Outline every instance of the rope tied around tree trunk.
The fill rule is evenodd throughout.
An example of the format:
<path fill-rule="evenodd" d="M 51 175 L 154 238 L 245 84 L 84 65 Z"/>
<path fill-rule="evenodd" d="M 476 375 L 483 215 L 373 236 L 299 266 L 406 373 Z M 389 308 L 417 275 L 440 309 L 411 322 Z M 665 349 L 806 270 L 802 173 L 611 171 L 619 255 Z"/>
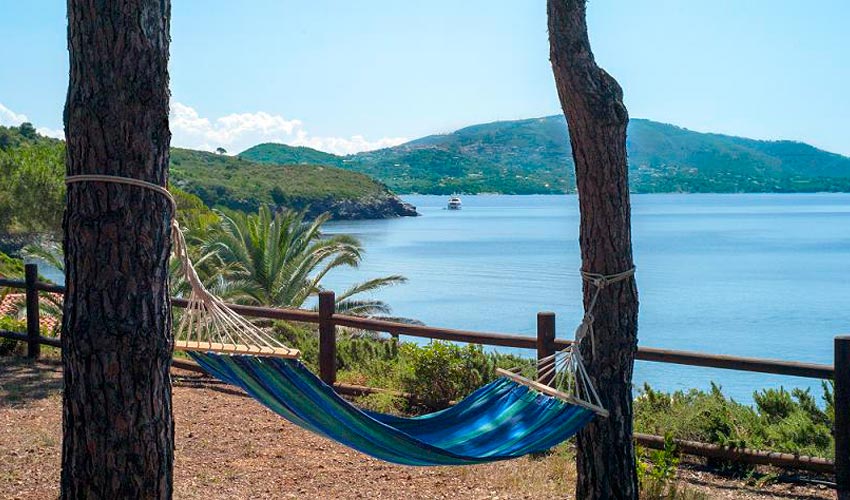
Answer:
<path fill-rule="evenodd" d="M 221 299 L 208 291 L 197 273 L 189 256 L 185 237 L 176 219 L 177 205 L 175 198 L 165 187 L 143 180 L 119 176 L 96 174 L 67 176 L 65 180 L 66 185 L 88 182 L 99 182 L 135 186 L 155 192 L 166 198 L 171 206 L 171 220 L 173 253 L 180 263 L 181 272 L 191 290 L 186 308 L 179 321 L 175 338 L 181 338 L 186 345 L 181 347 L 187 350 L 207 350 L 230 351 L 242 354 L 269 354 L 281 357 L 298 357 L 299 351 L 286 346 L 274 337 L 242 317 L 234 311 Z"/>
<path fill-rule="evenodd" d="M 595 287 L 589 306 L 585 312 L 582 320 L 575 332 L 575 342 L 578 346 L 588 334 L 591 342 L 591 352 L 595 358 L 596 352 L 596 345 L 593 327 L 594 319 L 593 312 L 599 296 L 602 290 L 613 284 L 626 280 L 634 275 L 636 268 L 632 268 L 618 273 L 607 275 L 582 271 L 581 272 L 582 279 Z"/>
<path fill-rule="evenodd" d="M 172 220 L 176 219 L 177 206 L 176 201 L 171 193 L 165 187 L 144 180 L 126 177 L 101 174 L 83 174 L 65 177 L 65 184 L 68 185 L 75 183 L 88 182 L 101 182 L 136 186 L 156 192 L 164 196 L 170 202 L 172 209 Z"/>
<path fill-rule="evenodd" d="M 570 402 L 584 406 L 603 416 L 608 416 L 608 411 L 604 408 L 601 400 L 584 366 L 584 362 L 579 349 L 580 343 L 586 336 L 590 336 L 592 352 L 594 356 L 596 351 L 593 327 L 594 320 L 593 311 L 602 290 L 613 284 L 623 281 L 634 275 L 635 267 L 619 273 L 608 275 L 581 271 L 582 278 L 595 287 L 589 306 L 576 332 L 575 343 L 550 355 L 536 360 L 536 372 L 532 377 L 536 376 L 538 383 L 553 388 L 569 397 Z M 513 380 L 528 380 L 520 374 L 529 366 L 521 365 L 510 369 Z M 531 368 L 535 363 L 530 361 Z"/>

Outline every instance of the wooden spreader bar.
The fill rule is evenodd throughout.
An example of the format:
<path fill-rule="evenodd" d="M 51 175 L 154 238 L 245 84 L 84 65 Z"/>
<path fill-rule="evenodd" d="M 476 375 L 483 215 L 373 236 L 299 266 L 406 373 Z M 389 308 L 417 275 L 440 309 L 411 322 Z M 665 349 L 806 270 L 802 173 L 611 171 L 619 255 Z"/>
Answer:
<path fill-rule="evenodd" d="M 609 414 L 608 410 L 599 406 L 582 400 L 546 385 L 540 383 L 521 376 L 510 371 L 499 368 L 496 368 L 495 372 L 518 383 L 549 396 L 557 398 L 574 405 L 580 406 L 590 410 L 602 417 L 607 418 Z"/>
<path fill-rule="evenodd" d="M 183 351 L 212 352 L 230 354 L 260 355 L 262 356 L 289 359 L 298 359 L 300 356 L 300 351 L 296 349 L 284 348 L 274 348 L 265 346 L 261 346 L 240 344 L 230 344 L 210 342 L 206 342 L 174 340 L 174 350 Z"/>

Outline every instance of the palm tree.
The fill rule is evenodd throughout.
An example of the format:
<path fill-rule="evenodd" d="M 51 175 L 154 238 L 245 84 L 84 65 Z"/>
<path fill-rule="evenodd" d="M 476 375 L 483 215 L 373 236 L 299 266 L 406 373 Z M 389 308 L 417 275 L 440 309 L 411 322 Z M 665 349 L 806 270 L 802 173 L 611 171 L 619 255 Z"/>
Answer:
<path fill-rule="evenodd" d="M 286 210 L 275 213 L 265 206 L 256 214 L 221 214 L 221 221 L 202 237 L 200 253 L 206 255 L 214 252 L 217 258 L 208 260 L 207 270 L 217 268 L 215 275 L 202 276 L 221 298 L 240 303 L 276 307 L 302 307 L 308 299 L 322 290 L 321 281 L 331 270 L 341 267 L 357 267 L 362 260 L 363 248 L 358 239 L 348 235 L 323 236 L 320 228 L 331 217 L 326 212 L 310 222 L 305 220 L 305 213 Z M 392 275 L 357 283 L 337 297 L 337 309 L 351 314 L 368 315 L 384 315 L 389 313 L 389 306 L 382 301 L 358 298 L 361 294 L 373 292 L 386 286 L 406 282 L 406 277 Z"/>
<path fill-rule="evenodd" d="M 62 246 L 48 239 L 41 245 L 31 243 L 23 247 L 21 253 L 26 259 L 40 261 L 64 274 L 65 263 Z M 58 294 L 50 293 L 48 294 L 40 294 L 40 309 L 43 316 L 57 319 L 48 333 L 53 337 L 58 337 L 61 329 L 61 320 L 63 309 L 63 296 Z M 18 303 L 18 319 L 26 319 L 25 297 L 21 297 Z"/>

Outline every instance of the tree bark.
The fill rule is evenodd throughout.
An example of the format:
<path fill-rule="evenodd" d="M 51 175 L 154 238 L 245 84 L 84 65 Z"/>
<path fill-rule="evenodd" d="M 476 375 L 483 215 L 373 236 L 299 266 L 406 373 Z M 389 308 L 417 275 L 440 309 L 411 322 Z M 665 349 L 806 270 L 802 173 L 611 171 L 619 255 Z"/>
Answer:
<path fill-rule="evenodd" d="M 172 493 L 173 425 L 169 369 L 173 344 L 166 270 L 170 253 L 170 203 L 160 194 L 134 186 L 90 182 L 69 184 L 64 222 L 66 278 L 62 344 L 64 383 L 61 498 L 170 498 Z M 65 112 L 67 175 L 104 174 L 136 178 L 162 185 L 166 185 L 170 142 L 168 73 L 170 0 L 68 0 L 68 41 L 70 57 L 70 76 Z"/>
<path fill-rule="evenodd" d="M 610 275 L 633 268 L 626 145 L 627 111 L 622 100 L 622 90 L 615 80 L 596 64 L 588 39 L 585 0 L 548 0 L 548 21 L 551 63 L 561 104 L 567 119 L 575 167 L 580 209 L 580 240 L 583 271 Z M 578 476 L 576 497 L 583 499 L 637 499 L 638 490 L 632 434 L 632 372 L 637 343 L 638 300 L 635 279 L 628 279 L 603 288 L 593 311 L 596 352 L 594 357 L 588 337 L 580 346 L 590 376 L 610 417 L 606 419 L 597 418 L 579 434 L 577 458 Z M 593 285 L 584 282 L 584 304 L 586 311 L 594 291 Z"/>

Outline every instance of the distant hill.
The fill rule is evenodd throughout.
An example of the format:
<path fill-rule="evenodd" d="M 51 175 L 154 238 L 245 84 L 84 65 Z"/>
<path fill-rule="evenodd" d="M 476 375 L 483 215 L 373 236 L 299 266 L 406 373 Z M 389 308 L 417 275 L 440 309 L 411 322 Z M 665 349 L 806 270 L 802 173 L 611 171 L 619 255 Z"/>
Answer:
<path fill-rule="evenodd" d="M 322 163 L 365 173 L 380 180 L 396 191 L 441 194 L 491 192 L 516 194 L 573 192 L 575 183 L 566 122 L 562 115 L 475 125 L 447 134 L 427 136 L 395 147 L 341 157 L 307 148 L 265 143 L 246 150 L 240 157 L 266 163 Z M 695 132 L 672 125 L 641 119 L 631 119 L 628 132 L 628 143 L 631 188 L 636 192 L 789 192 L 850 191 L 850 158 L 820 150 L 804 143 L 788 141 L 762 141 L 724 135 Z"/>
<path fill-rule="evenodd" d="M 206 205 L 244 211 L 255 211 L 264 204 L 295 209 L 307 209 L 311 217 L 328 210 L 337 219 L 382 218 L 411 215 L 417 215 L 414 208 L 403 202 L 383 185 L 363 174 L 329 166 L 309 165 L 271 165 L 259 164 L 242 158 L 184 149 L 171 148 L 171 178 L 174 185 L 200 198 Z"/>
<path fill-rule="evenodd" d="M 242 157 L 257 162 L 277 164 L 298 164 L 327 165 L 334 166 L 341 165 L 342 160 L 339 156 L 306 147 L 287 146 L 281 149 L 279 144 L 269 143 L 263 143 L 250 148 L 251 154 L 247 156 L 243 154 Z"/>

